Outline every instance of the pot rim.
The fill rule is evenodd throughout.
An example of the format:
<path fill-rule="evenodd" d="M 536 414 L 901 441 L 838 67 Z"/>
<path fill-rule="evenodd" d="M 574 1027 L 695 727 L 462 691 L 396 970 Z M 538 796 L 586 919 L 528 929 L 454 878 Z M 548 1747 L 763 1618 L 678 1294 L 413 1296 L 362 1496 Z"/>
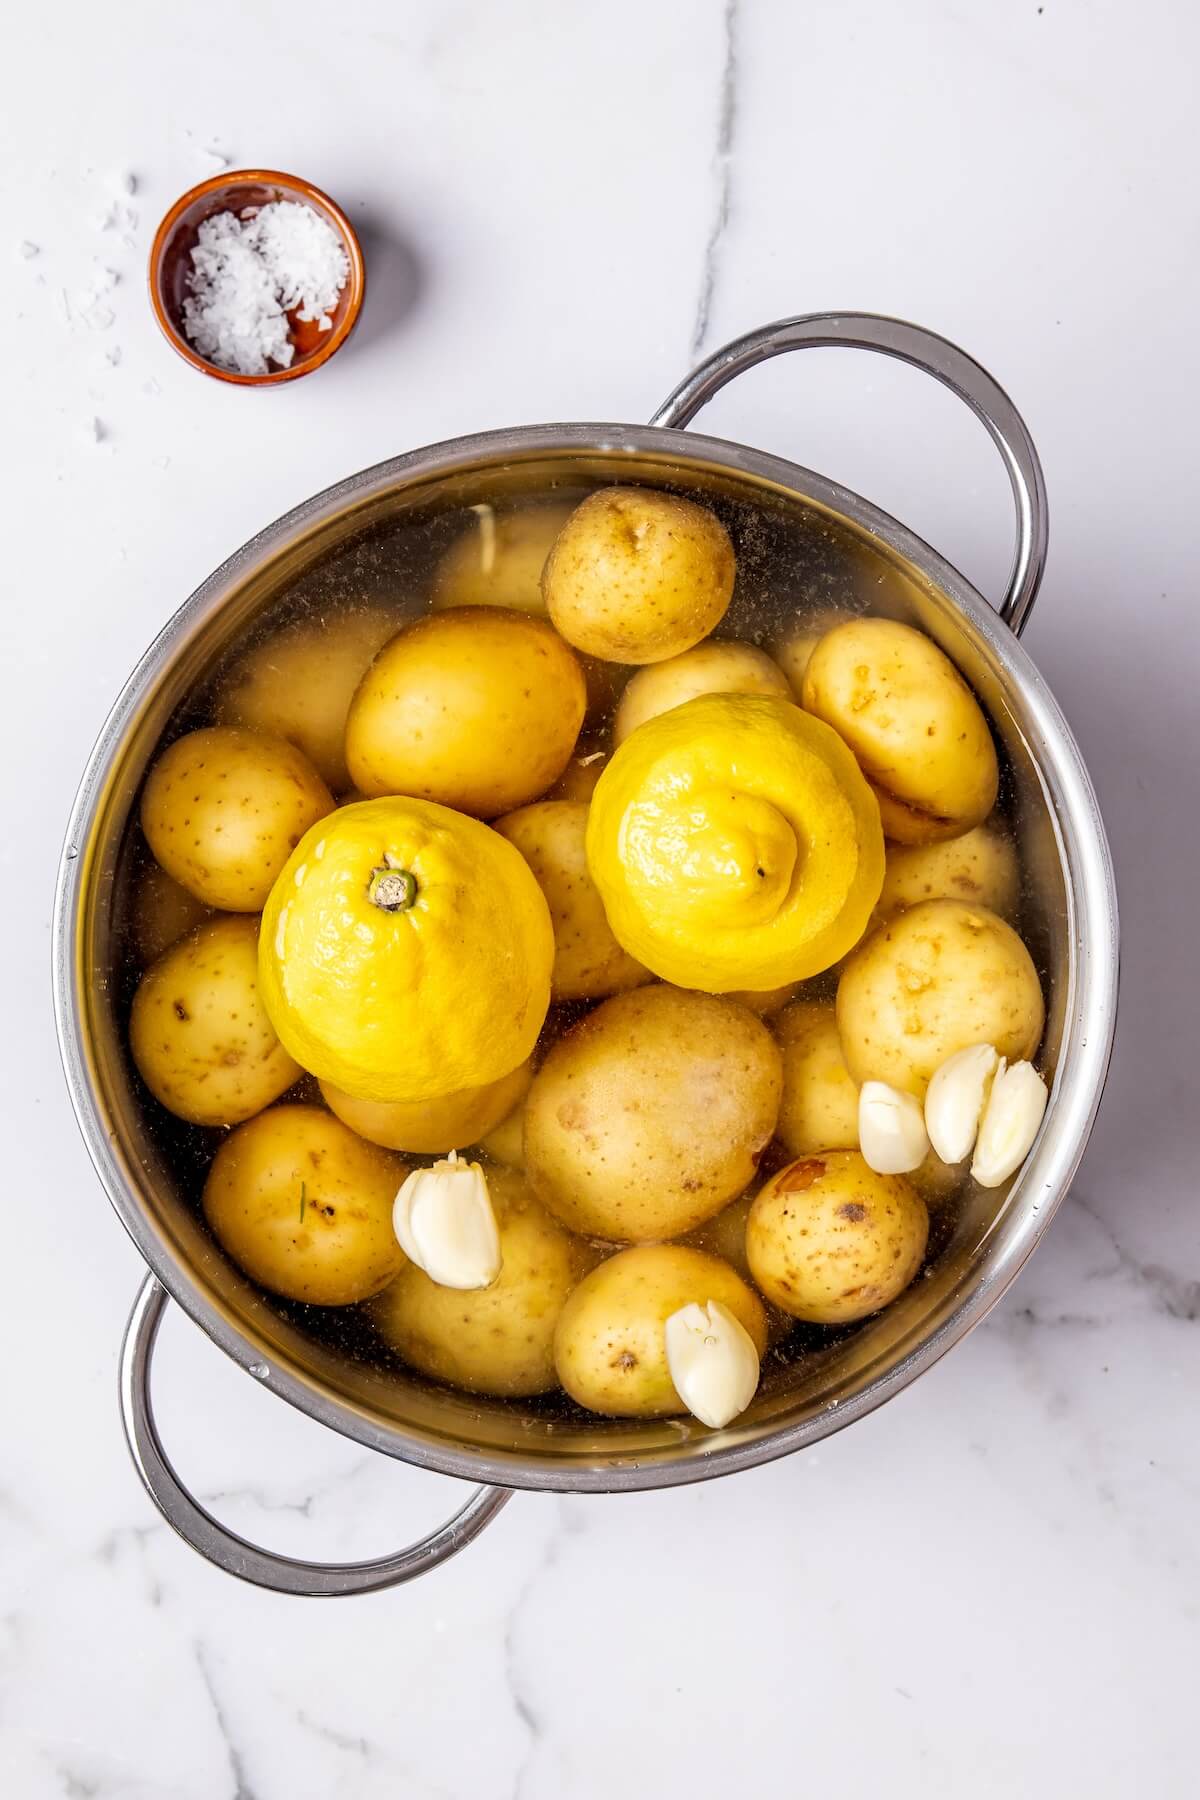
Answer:
<path fill-rule="evenodd" d="M 911 564 L 967 617 L 990 654 L 1003 685 L 1020 691 L 1029 719 L 1030 749 L 1050 796 L 1066 889 L 1071 960 L 1062 1050 L 1044 1130 L 993 1227 L 1020 1215 L 1001 1258 L 976 1272 L 940 1323 L 850 1398 L 794 1424 L 766 1427 L 756 1437 L 717 1433 L 669 1460 L 600 1459 L 586 1466 L 528 1451 L 487 1452 L 383 1423 L 268 1352 L 269 1372 L 260 1382 L 310 1417 L 364 1446 L 447 1476 L 512 1488 L 564 1492 L 631 1491 L 687 1484 L 761 1464 L 810 1445 L 866 1415 L 920 1375 L 988 1314 L 1036 1246 L 1063 1198 L 1081 1158 L 1101 1099 L 1115 1028 L 1118 969 L 1118 917 L 1112 861 L 1091 780 L 1067 723 L 1027 651 L 965 577 L 910 529 L 848 488 L 791 461 L 721 438 L 659 426 L 577 423 L 520 426 L 455 437 L 383 461 L 333 484 L 278 518 L 226 559 L 177 610 L 136 664 L 101 728 L 73 802 L 55 894 L 52 953 L 55 1016 L 60 1052 L 77 1123 L 108 1198 L 146 1263 L 177 1304 L 241 1367 L 261 1369 L 265 1350 L 210 1302 L 187 1265 L 175 1257 L 122 1172 L 87 1065 L 79 993 L 79 925 L 96 810 L 133 718 L 186 643 L 264 561 L 322 524 L 389 488 L 542 454 L 666 457 L 674 466 L 702 465 L 763 480 L 845 518 Z"/>

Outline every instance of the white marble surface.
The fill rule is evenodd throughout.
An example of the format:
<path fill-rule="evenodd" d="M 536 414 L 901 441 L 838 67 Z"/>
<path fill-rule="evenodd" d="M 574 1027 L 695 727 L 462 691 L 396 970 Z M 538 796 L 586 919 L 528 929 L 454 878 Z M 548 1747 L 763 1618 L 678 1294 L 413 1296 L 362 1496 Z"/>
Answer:
<path fill-rule="evenodd" d="M 579 1798 L 736 1790 L 938 1798 L 1196 1793 L 1195 1684 L 1200 1587 L 1200 1246 L 1196 1194 L 1196 701 L 1196 21 L 1185 0 L 1022 0 L 744 0 L 590 5 L 216 0 L 195 11 L 121 0 L 111 7 L 22 8 L 6 25 L 0 132 L 8 332 L 3 370 L 4 962 L 4 1450 L 0 1472 L 0 1789 L 14 1800 L 325 1800 L 329 1796 Z M 643 418 L 704 346 L 780 313 L 831 306 L 893 311 L 941 328 L 992 366 L 1025 410 L 1044 455 L 1053 508 L 1053 562 L 1028 642 L 1078 730 L 1111 825 L 1126 925 L 1123 1018 L 1110 1093 L 1083 1171 L 1045 1246 L 985 1327 L 884 1411 L 805 1456 L 710 1487 L 628 1499 L 518 1498 L 470 1553 L 412 1589 L 341 1605 L 279 1600 L 220 1577 L 169 1536 L 136 1484 L 116 1422 L 114 1357 L 139 1265 L 100 1194 L 68 1114 L 50 1018 L 46 956 L 52 875 L 73 782 L 110 698 L 146 641 L 197 581 L 262 522 L 350 469 L 459 430 L 541 418 Z M 149 319 L 141 273 L 154 221 L 181 189 L 216 166 L 209 153 L 305 172 L 342 199 L 367 233 L 371 294 L 358 338 L 322 375 L 266 396 L 205 383 L 169 353 Z M 711 410 L 711 428 L 789 453 L 848 481 L 907 519 L 994 592 L 1009 550 L 1006 487 L 979 430 L 908 371 L 825 355 L 757 372 Z M 225 1519 L 301 1555 L 378 1552 L 447 1511 L 446 1484 L 366 1456 L 271 1402 L 186 1323 L 172 1320 L 157 1373 L 161 1410 L 179 1464 Z M 97 269 L 120 277 L 97 301 Z"/>

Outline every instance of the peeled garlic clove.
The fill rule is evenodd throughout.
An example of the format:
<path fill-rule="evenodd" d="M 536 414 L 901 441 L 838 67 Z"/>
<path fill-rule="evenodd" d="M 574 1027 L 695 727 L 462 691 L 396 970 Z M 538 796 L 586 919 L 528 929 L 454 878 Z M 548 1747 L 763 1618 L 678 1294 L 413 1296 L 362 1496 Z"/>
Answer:
<path fill-rule="evenodd" d="M 691 1302 L 668 1317 L 665 1324 L 665 1347 L 669 1374 L 682 1402 L 695 1417 L 712 1428 L 722 1428 L 746 1409 L 757 1390 L 760 1365 L 755 1345 L 740 1321 L 722 1304 L 710 1300 L 703 1306 Z"/>
<path fill-rule="evenodd" d="M 925 1101 L 924 1120 L 930 1143 L 942 1162 L 954 1165 L 966 1159 L 975 1143 L 989 1088 L 1001 1059 L 991 1044 L 978 1044 L 959 1051 L 947 1058 L 935 1072 L 930 1082 Z"/>
<path fill-rule="evenodd" d="M 979 1128 L 971 1174 L 982 1187 L 991 1188 L 1001 1185 L 1020 1167 L 1031 1149 L 1046 1109 L 1048 1094 L 1045 1082 L 1029 1062 L 1023 1061 L 1007 1067 L 1002 1063 L 995 1076 Z"/>
<path fill-rule="evenodd" d="M 880 1081 L 866 1081 L 860 1090 L 858 1109 L 859 1146 L 864 1159 L 873 1171 L 886 1175 L 907 1173 L 919 1168 L 929 1150 L 929 1141 L 920 1104 L 914 1097 Z"/>
<path fill-rule="evenodd" d="M 500 1272 L 502 1262 L 499 1234 L 484 1172 L 478 1163 L 459 1162 L 455 1151 L 447 1159 L 413 1171 L 400 1188 L 393 1205 L 393 1226 L 397 1239 L 410 1260 L 439 1285 L 464 1290 L 487 1288 Z"/>

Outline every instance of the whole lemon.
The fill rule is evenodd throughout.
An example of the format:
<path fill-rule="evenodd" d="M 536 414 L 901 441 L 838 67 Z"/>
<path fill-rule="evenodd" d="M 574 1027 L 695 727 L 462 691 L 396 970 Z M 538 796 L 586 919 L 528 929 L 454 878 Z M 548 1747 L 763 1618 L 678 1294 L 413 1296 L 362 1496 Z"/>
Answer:
<path fill-rule="evenodd" d="M 427 1100 L 498 1080 L 530 1056 L 548 1008 L 555 943 L 547 904 L 529 867 L 516 849 L 486 825 L 437 804 L 408 798 L 387 798 L 344 806 L 306 834 L 278 878 L 264 910 L 260 943 L 260 994 L 279 1038 L 303 1068 L 353 1097 L 395 1103 Z"/>
<path fill-rule="evenodd" d="M 848 748 L 831 728 L 782 698 L 722 693 L 692 700 L 642 724 L 616 751 L 597 784 L 589 815 L 586 857 L 615 937 L 631 955 L 668 982 L 718 993 L 772 988 L 809 977 L 831 966 L 862 937 L 879 894 L 885 866 L 878 805 Z"/>
<path fill-rule="evenodd" d="M 425 616 L 405 627 L 383 647 L 361 682 L 348 711 L 345 746 L 348 767 L 355 786 L 365 795 L 411 794 L 481 817 L 494 817 L 538 798 L 565 771 L 585 715 L 587 686 L 576 655 L 544 620 L 492 605 L 451 609 Z"/>

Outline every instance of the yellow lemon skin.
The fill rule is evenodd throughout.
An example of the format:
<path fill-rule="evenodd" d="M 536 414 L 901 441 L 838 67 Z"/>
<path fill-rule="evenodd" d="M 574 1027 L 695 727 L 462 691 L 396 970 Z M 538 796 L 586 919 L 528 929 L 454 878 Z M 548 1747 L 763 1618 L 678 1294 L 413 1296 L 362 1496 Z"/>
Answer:
<path fill-rule="evenodd" d="M 529 1058 L 548 1009 L 555 942 L 548 909 L 538 884 L 518 851 L 487 826 L 432 802 L 396 797 L 344 806 L 305 834 L 266 901 L 260 938 L 260 994 L 279 1037 L 303 1068 L 354 1098 L 386 1102 L 422 1102 L 499 1080 Z"/>
<path fill-rule="evenodd" d="M 573 752 L 586 709 L 586 682 L 577 657 L 548 624 L 526 614 L 492 606 L 455 608 L 425 616 L 404 628 L 379 653 L 351 702 L 346 729 L 346 758 L 354 786 L 367 797 L 406 793 L 488 819 L 538 798 L 562 774 Z"/>
<path fill-rule="evenodd" d="M 880 891 L 884 870 L 884 846 L 878 806 L 851 753 L 832 729 L 781 698 L 723 693 L 694 699 L 641 725 L 617 750 L 597 785 L 589 811 L 587 861 L 615 936 L 630 954 L 668 982 L 717 993 L 774 988 L 810 977 L 831 966 L 862 937 Z"/>
<path fill-rule="evenodd" d="M 498 1080 L 423 1102 L 379 1102 L 348 1095 L 329 1081 L 320 1083 L 322 1095 L 333 1113 L 361 1137 L 385 1148 L 420 1154 L 442 1154 L 474 1145 L 502 1124 L 522 1102 L 533 1077 L 528 1061 Z"/>

